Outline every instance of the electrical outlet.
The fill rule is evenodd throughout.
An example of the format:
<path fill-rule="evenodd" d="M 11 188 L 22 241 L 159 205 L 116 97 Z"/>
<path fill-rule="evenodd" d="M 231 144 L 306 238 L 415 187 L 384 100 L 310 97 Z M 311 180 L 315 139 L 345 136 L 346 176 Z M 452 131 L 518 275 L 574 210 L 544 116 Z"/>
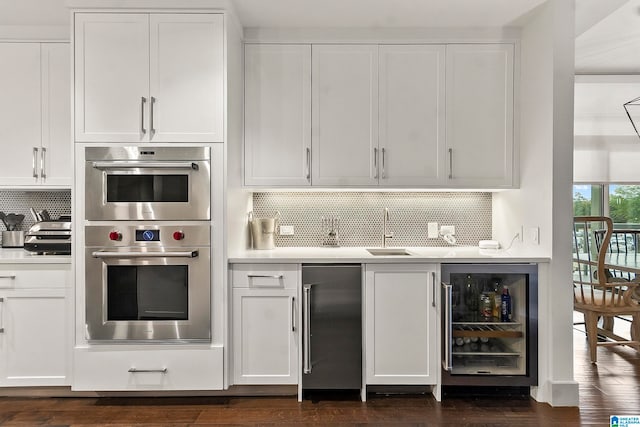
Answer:
<path fill-rule="evenodd" d="M 438 226 L 437 222 L 429 222 L 428 225 L 428 238 L 438 238 Z"/>
<path fill-rule="evenodd" d="M 455 235 L 455 226 L 441 226 L 440 229 L 440 235 Z"/>
<path fill-rule="evenodd" d="M 527 231 L 528 235 L 528 241 L 535 244 L 540 244 L 539 239 L 539 227 L 529 227 Z"/>
<path fill-rule="evenodd" d="M 282 236 L 289 236 L 294 235 L 294 226 L 292 225 L 280 225 L 279 230 L 280 228 L 280 233 L 278 233 Z"/>

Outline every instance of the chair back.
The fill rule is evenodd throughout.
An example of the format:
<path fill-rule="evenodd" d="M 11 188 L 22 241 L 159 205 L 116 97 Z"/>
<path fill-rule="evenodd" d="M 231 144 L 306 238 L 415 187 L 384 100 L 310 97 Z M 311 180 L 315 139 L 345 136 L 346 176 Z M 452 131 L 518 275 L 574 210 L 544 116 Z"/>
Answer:
<path fill-rule="evenodd" d="M 611 218 L 602 216 L 579 216 L 574 218 L 573 227 L 573 270 L 574 304 L 577 308 L 585 306 L 604 310 L 602 311 L 616 310 L 636 303 L 629 300 L 628 293 L 630 283 L 622 280 L 616 280 L 605 266 L 605 262 L 609 251 L 613 225 Z"/>

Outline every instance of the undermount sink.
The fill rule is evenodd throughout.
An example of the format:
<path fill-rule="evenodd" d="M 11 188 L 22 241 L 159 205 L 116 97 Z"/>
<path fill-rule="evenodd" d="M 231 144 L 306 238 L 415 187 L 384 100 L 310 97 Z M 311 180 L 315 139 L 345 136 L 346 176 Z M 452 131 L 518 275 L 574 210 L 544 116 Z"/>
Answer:
<path fill-rule="evenodd" d="M 408 256 L 413 255 L 402 248 L 372 248 L 367 250 L 371 255 L 378 256 L 401 255 Z"/>

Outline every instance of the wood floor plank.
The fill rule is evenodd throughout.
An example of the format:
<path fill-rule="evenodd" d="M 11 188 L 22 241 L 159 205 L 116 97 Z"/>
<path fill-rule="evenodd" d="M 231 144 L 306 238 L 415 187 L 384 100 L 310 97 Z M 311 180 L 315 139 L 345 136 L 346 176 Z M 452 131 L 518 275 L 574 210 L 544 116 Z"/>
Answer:
<path fill-rule="evenodd" d="M 584 333 L 577 329 L 574 335 L 574 370 L 580 393 L 580 406 L 575 408 L 555 408 L 526 397 L 515 396 L 447 397 L 439 403 L 429 394 L 403 395 L 370 395 L 366 403 L 360 402 L 357 395 L 349 396 L 316 395 L 300 403 L 293 397 L 198 397 L 54 398 L 0 397 L 0 426 L 97 427 L 142 427 L 297 426 L 386 426 L 414 426 L 418 427 L 435 426 L 560 426 L 564 427 L 609 425 L 609 415 L 640 415 L 640 354 L 629 347 L 598 348 L 598 363 L 591 365 Z"/>

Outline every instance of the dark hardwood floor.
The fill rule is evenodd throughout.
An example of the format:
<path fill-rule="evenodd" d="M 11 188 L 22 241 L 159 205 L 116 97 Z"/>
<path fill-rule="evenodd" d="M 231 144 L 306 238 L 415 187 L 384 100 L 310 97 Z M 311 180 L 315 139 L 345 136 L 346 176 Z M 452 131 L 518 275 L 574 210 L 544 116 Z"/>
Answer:
<path fill-rule="evenodd" d="M 337 397 L 317 395 L 299 404 L 294 397 L 242 397 L 86 398 L 36 398 L 6 397 L 0 398 L 0 426 L 11 426 L 158 426 L 257 425 L 263 426 L 298 425 L 331 426 L 364 425 L 403 426 L 576 426 L 584 425 L 609 426 L 609 415 L 640 414 L 640 356 L 635 350 L 625 347 L 598 349 L 598 365 L 592 365 L 589 361 L 586 340 L 578 325 L 574 334 L 575 352 L 575 376 L 580 385 L 580 408 L 554 408 L 526 397 L 448 397 L 438 404 L 431 395 L 393 396 L 370 395 L 366 403 L 360 402 L 355 395 Z"/>

